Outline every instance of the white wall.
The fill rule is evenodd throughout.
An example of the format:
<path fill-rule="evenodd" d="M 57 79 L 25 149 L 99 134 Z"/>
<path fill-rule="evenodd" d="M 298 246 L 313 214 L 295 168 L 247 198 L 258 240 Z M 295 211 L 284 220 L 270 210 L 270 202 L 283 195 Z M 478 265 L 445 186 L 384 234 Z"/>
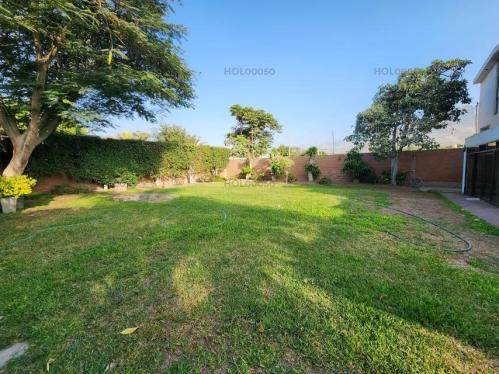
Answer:
<path fill-rule="evenodd" d="M 482 82 L 480 89 L 480 100 L 478 120 L 479 129 L 490 125 L 491 128 L 499 126 L 499 114 L 495 114 L 496 96 L 498 73 L 498 61 L 490 70 L 488 74 Z"/>

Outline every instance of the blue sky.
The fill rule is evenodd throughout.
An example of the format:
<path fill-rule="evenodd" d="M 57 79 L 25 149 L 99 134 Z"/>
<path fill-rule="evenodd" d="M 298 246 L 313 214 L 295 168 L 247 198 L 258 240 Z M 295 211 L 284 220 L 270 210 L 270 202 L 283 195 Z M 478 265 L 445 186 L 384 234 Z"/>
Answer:
<path fill-rule="evenodd" d="M 188 34 L 182 45 L 187 63 L 196 73 L 194 109 L 174 109 L 170 114 L 159 117 L 159 122 L 181 125 L 208 144 L 223 145 L 224 137 L 234 123 L 228 108 L 235 103 L 266 110 L 273 114 L 283 126 L 283 133 L 277 136 L 275 143 L 303 146 L 331 144 L 331 134 L 333 127 L 337 142 L 350 133 L 357 113 L 368 107 L 378 86 L 396 80 L 395 72 L 399 69 L 427 66 L 433 59 L 466 58 L 473 61 L 466 74 L 474 101 L 478 100 L 478 88 L 472 84 L 473 77 L 494 46 L 499 43 L 499 5 L 497 0 L 412 0 L 408 1 L 366 0 L 332 1 L 236 0 L 228 1 L 185 0 L 175 6 L 175 13 L 169 20 L 187 26 Z M 140 119 L 130 120 L 116 119 L 117 128 L 106 131 L 108 135 L 127 130 L 151 131 L 159 126 Z M 272 68 L 275 74 L 261 75 L 235 75 L 226 73 L 226 68 Z"/>

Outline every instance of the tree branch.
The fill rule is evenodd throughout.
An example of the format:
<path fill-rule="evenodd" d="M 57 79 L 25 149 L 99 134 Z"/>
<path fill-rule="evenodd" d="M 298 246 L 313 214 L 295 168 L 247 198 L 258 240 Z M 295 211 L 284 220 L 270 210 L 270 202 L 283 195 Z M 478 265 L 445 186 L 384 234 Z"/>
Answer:
<path fill-rule="evenodd" d="M 14 117 L 9 114 L 7 109 L 0 98 L 0 125 L 5 131 L 7 135 L 10 139 L 13 145 L 16 146 L 21 136 Z"/>
<path fill-rule="evenodd" d="M 51 38 L 52 42 L 51 48 L 47 54 L 43 54 L 43 48 L 40 36 L 36 31 L 33 35 L 36 53 L 37 73 L 35 87 L 34 85 L 31 101 L 31 119 L 28 131 L 38 132 L 41 119 L 42 96 L 45 89 L 46 81 L 49 65 L 53 58 L 57 55 L 59 42 L 63 39 L 59 36 Z"/>
<path fill-rule="evenodd" d="M 42 143 L 48 136 L 54 132 L 60 123 L 61 122 L 61 118 L 57 115 L 52 112 L 48 112 L 42 117 L 41 121 L 41 125 L 39 131 L 39 143 Z"/>

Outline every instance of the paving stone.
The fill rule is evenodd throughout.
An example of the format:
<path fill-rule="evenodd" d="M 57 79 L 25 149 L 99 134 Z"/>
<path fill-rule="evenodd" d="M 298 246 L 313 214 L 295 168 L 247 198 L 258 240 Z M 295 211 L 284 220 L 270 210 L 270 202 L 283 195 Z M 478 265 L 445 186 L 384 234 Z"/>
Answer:
<path fill-rule="evenodd" d="M 7 348 L 0 351 L 0 368 L 4 367 L 8 362 L 10 360 L 13 358 L 18 357 L 25 353 L 29 347 L 28 343 L 17 343 Z"/>

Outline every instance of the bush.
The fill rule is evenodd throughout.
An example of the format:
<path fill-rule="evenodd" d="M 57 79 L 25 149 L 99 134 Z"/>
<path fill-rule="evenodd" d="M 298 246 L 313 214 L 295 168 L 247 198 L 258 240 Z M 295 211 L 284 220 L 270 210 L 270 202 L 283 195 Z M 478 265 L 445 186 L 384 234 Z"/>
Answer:
<path fill-rule="evenodd" d="M 321 177 L 321 178 L 318 183 L 322 185 L 332 185 L 333 183 L 330 177 L 326 176 L 325 176 Z"/>
<path fill-rule="evenodd" d="M 375 183 L 377 179 L 376 175 L 374 171 L 371 166 L 364 162 L 361 155 L 358 151 L 354 149 L 348 152 L 345 161 L 342 171 L 347 175 L 354 180 L 358 180 L 364 183 Z"/>
<path fill-rule="evenodd" d="M 254 171 L 249 165 L 242 167 L 240 174 L 241 178 L 246 178 L 247 176 L 252 177 L 250 176 L 254 175 Z"/>
<path fill-rule="evenodd" d="M 176 143 L 156 142 L 137 140 L 125 140 L 107 139 L 91 136 L 76 136 L 57 134 L 53 134 L 42 144 L 35 149 L 27 168 L 27 173 L 36 177 L 64 175 L 79 181 L 88 181 L 103 184 L 113 184 L 120 171 L 125 169 L 132 173 L 138 178 L 148 177 L 153 178 L 161 177 L 176 178 L 185 176 L 191 166 L 197 174 L 212 174 L 225 167 L 229 160 L 229 150 L 225 148 L 202 145 L 195 147 L 195 154 L 192 160 L 185 160 L 185 153 Z"/>
<path fill-rule="evenodd" d="M 137 176 L 133 173 L 125 169 L 120 169 L 117 173 L 115 178 L 114 179 L 113 184 L 123 183 L 128 185 L 129 186 L 133 187 L 137 185 L 138 181 L 138 180 Z"/>
<path fill-rule="evenodd" d="M 399 185 L 405 185 L 407 181 L 407 177 L 409 173 L 410 172 L 403 172 L 401 171 L 397 173 L 396 178 L 396 184 Z M 383 171 L 381 174 L 381 182 L 385 184 L 390 184 L 391 182 L 391 172 L 389 171 Z"/>
<path fill-rule="evenodd" d="M 286 168 L 288 168 L 294 165 L 294 161 L 288 158 L 278 156 L 280 157 L 276 157 L 271 160 L 270 169 L 274 177 L 279 178 L 285 175 Z"/>
<path fill-rule="evenodd" d="M 217 175 L 213 178 L 213 181 L 218 182 L 224 182 L 228 179 L 227 178 Z"/>
<path fill-rule="evenodd" d="M 305 165 L 305 169 L 306 171 L 311 173 L 314 180 L 321 174 L 320 168 L 315 164 L 311 163 L 309 163 Z"/>
<path fill-rule="evenodd" d="M 32 187 L 36 184 L 36 180 L 25 175 L 20 175 L 22 176 L 4 177 L 0 176 L 0 197 L 17 197 L 28 195 L 32 193 Z"/>
<path fill-rule="evenodd" d="M 54 186 L 49 192 L 55 195 L 74 194 L 79 194 L 88 193 L 92 192 L 90 188 L 90 187 L 82 185 L 70 185 L 69 183 L 65 183 L 65 184 Z"/>
<path fill-rule="evenodd" d="M 290 173 L 288 175 L 288 183 L 293 183 L 297 181 L 297 177 L 294 174 Z"/>

